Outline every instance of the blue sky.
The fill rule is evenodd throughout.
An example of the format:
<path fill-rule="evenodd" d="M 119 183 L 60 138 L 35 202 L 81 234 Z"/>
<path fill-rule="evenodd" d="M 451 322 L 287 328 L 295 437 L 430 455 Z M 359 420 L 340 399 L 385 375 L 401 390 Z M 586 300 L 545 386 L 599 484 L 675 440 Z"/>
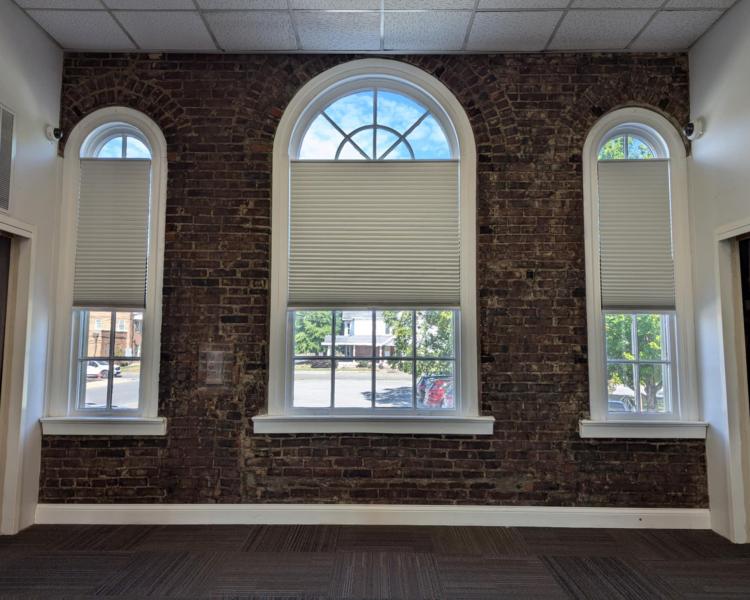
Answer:
<path fill-rule="evenodd" d="M 360 127 L 372 125 L 374 121 L 373 109 L 374 101 L 373 89 L 350 94 L 335 101 L 325 109 L 325 113 L 344 131 L 348 133 Z M 378 90 L 377 124 L 389 127 L 404 133 L 426 112 L 425 108 L 406 96 L 385 90 Z M 300 151 L 300 159 L 333 159 L 343 136 L 322 114 L 313 120 L 304 137 Z M 450 150 L 443 130 L 435 119 L 429 114 L 407 137 L 417 159 L 451 159 Z M 352 138 L 368 156 L 372 156 L 375 141 L 379 158 L 398 138 L 390 131 L 378 129 L 374 141 L 372 128 L 357 133 Z M 410 159 L 410 154 L 402 142 L 388 154 L 387 159 Z M 364 159 L 352 144 L 346 143 L 339 158 L 346 159 Z"/>

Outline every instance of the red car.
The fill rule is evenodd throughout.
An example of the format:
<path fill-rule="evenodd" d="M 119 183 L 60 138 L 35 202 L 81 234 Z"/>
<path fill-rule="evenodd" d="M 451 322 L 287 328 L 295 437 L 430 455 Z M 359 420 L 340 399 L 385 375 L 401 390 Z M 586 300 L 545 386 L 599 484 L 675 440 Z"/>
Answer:
<path fill-rule="evenodd" d="M 424 382 L 424 396 L 420 395 L 422 399 L 422 405 L 424 408 L 445 409 L 455 408 L 453 376 L 447 376 L 433 376 L 428 380 Z"/>

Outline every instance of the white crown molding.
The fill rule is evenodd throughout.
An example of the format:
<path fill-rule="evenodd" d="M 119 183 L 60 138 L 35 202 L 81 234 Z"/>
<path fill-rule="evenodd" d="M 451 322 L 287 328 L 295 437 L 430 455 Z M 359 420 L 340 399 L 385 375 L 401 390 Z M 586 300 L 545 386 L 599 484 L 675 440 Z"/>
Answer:
<path fill-rule="evenodd" d="M 38 504 L 36 512 L 36 524 L 177 525 L 260 524 L 357 525 L 487 526 L 689 529 L 710 529 L 709 509 L 516 506 L 403 505 L 299 504 Z"/>

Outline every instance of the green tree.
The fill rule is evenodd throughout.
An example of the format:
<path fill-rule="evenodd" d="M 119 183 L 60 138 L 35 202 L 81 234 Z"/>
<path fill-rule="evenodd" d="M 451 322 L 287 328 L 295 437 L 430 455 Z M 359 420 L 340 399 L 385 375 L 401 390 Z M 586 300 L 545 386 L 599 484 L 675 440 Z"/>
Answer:
<path fill-rule="evenodd" d="M 331 334 L 332 322 L 332 315 L 330 311 L 297 311 L 295 314 L 295 355 L 324 355 L 326 352 L 323 342 L 326 336 Z"/>
<path fill-rule="evenodd" d="M 453 344 L 453 311 L 383 311 L 383 318 L 394 336 L 395 355 L 407 357 L 412 355 L 413 341 L 412 323 L 416 313 L 416 357 L 452 357 L 454 353 Z M 448 365 L 442 361 L 421 361 L 419 365 L 419 374 L 445 374 Z M 389 360 L 389 366 L 411 373 L 411 363 L 394 360 Z"/>
<path fill-rule="evenodd" d="M 662 331 L 662 316 L 657 314 L 641 314 L 634 316 L 630 314 L 610 314 L 605 316 L 607 356 L 611 359 L 635 360 L 632 338 L 633 318 L 635 320 L 640 360 L 661 360 L 663 346 Z M 664 386 L 662 366 L 643 364 L 639 367 L 640 377 L 641 400 L 644 410 L 664 410 L 663 399 L 657 397 Z M 626 364 L 609 364 L 608 369 L 608 388 L 611 393 L 617 385 L 624 385 L 635 391 L 636 387 L 632 365 Z"/>

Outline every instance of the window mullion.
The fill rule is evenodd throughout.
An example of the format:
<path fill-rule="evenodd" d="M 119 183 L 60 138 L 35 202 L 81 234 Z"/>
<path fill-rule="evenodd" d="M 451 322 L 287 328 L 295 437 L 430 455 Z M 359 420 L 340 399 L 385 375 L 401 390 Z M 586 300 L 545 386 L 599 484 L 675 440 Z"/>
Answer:
<path fill-rule="evenodd" d="M 331 347 L 331 394 L 329 408 L 332 409 L 335 407 L 335 385 L 336 361 L 336 311 L 332 311 Z"/>
<path fill-rule="evenodd" d="M 372 346 L 371 355 L 373 356 L 372 365 L 372 377 L 371 408 L 375 409 L 376 379 L 377 358 L 376 341 L 376 312 L 374 309 L 371 314 L 372 322 Z"/>
<path fill-rule="evenodd" d="M 416 337 L 416 309 L 412 313 L 412 356 L 411 360 L 412 366 L 412 408 L 416 410 L 417 406 L 417 401 L 416 397 L 417 391 L 416 358 L 417 354 Z"/>
<path fill-rule="evenodd" d="M 110 314 L 110 340 L 108 356 L 108 373 L 107 390 L 106 407 L 108 411 L 112 409 L 112 397 L 113 393 L 114 371 L 115 344 L 116 336 L 116 311 L 112 311 Z"/>

